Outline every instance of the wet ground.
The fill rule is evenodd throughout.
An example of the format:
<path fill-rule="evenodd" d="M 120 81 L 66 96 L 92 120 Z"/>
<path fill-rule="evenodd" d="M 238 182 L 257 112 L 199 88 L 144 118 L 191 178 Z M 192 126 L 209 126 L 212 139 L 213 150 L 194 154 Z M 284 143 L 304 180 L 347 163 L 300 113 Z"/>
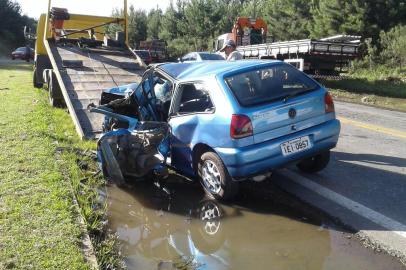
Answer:
<path fill-rule="evenodd" d="M 194 184 L 176 176 L 172 176 L 166 186 L 172 195 L 169 195 L 149 182 L 138 183 L 122 189 L 112 186 L 107 188 L 110 228 L 118 234 L 127 269 L 283 269 L 370 269 L 404 269 L 396 260 L 383 254 L 379 254 L 365 248 L 349 233 L 338 227 L 311 208 L 277 188 L 271 180 L 260 183 L 249 182 L 241 187 L 239 196 L 230 204 L 224 204 L 208 199 L 198 184 Z"/>

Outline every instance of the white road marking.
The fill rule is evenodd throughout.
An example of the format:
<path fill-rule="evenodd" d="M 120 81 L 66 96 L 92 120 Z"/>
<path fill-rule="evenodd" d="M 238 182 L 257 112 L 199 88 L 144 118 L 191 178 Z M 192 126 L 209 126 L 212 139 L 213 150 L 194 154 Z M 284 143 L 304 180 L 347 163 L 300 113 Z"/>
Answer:
<path fill-rule="evenodd" d="M 406 238 L 406 225 L 403 224 L 369 208 L 346 197 L 335 192 L 312 181 L 294 172 L 286 170 L 279 171 L 294 182 L 310 190 L 315 192 L 323 197 L 332 201 L 373 222 L 405 238 Z"/>

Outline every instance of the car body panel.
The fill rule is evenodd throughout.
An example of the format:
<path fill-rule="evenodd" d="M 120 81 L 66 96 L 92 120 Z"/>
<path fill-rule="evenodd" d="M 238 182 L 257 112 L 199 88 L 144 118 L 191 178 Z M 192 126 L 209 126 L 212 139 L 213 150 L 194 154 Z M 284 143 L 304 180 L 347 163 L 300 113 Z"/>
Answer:
<path fill-rule="evenodd" d="M 340 129 L 340 122 L 335 119 L 329 121 L 302 131 L 280 137 L 276 139 L 240 148 L 215 148 L 228 170 L 231 176 L 235 178 L 242 178 L 265 173 L 288 164 L 317 154 L 335 147 L 337 143 Z M 302 152 L 297 153 L 287 157 L 283 156 L 280 145 L 283 143 L 304 136 L 309 136 L 312 144 L 312 148 Z"/>
<path fill-rule="evenodd" d="M 150 51 L 148 50 L 134 50 L 135 53 L 144 61 L 146 65 L 148 65 L 152 63 L 152 56 Z"/>
<path fill-rule="evenodd" d="M 22 47 L 18 48 L 14 51 L 11 54 L 12 58 L 16 59 L 20 59 L 25 60 L 27 59 L 26 47 Z M 29 59 L 34 59 L 34 50 L 31 48 L 29 48 L 30 52 Z"/>
<path fill-rule="evenodd" d="M 192 62 L 199 61 L 197 62 L 206 61 L 218 61 L 225 60 L 223 56 L 220 54 L 209 52 L 191 52 L 179 58 L 179 62 Z"/>
<path fill-rule="evenodd" d="M 235 179 L 243 179 L 268 172 L 272 170 L 328 150 L 336 146 L 340 130 L 340 123 L 335 117 L 335 113 L 325 113 L 324 97 L 327 92 L 323 87 L 317 84 L 317 88 L 309 92 L 293 97 L 286 101 L 279 100 L 249 107 L 242 107 L 224 80 L 225 77 L 242 72 L 277 65 L 288 65 L 278 61 L 244 61 L 231 62 L 221 61 L 186 63 L 169 63 L 152 65 L 146 74 L 158 73 L 171 78 L 174 86 L 169 113 L 168 123 L 170 127 L 170 145 L 171 149 L 169 165 L 175 168 L 179 173 L 192 177 L 196 175 L 195 167 L 194 152 L 198 145 L 203 145 L 211 149 L 219 155 L 231 176 Z M 214 110 L 209 112 L 180 114 L 175 111 L 175 105 L 180 99 L 178 92 L 181 85 L 190 83 L 203 83 L 209 92 L 210 98 L 214 106 Z M 230 122 L 233 114 L 244 114 L 250 117 L 253 127 L 254 135 L 239 139 L 231 139 L 230 134 Z M 281 144 L 303 136 L 309 136 L 312 148 L 287 156 L 282 155 Z M 126 86 L 108 90 L 112 93 L 123 93 L 129 89 L 136 89 L 134 94 L 141 98 L 137 91 L 140 87 L 130 87 Z M 294 118 L 289 117 L 289 110 L 292 106 L 297 111 Z"/>

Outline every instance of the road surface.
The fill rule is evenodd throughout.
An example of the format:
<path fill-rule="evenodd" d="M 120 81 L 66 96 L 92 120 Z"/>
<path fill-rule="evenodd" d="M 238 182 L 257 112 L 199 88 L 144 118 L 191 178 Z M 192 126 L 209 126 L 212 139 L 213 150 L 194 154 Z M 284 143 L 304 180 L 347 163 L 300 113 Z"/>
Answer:
<path fill-rule="evenodd" d="M 386 250 L 389 254 L 399 257 L 404 263 L 406 256 L 406 113 L 392 111 L 354 104 L 336 102 L 336 113 L 342 124 L 342 128 L 339 143 L 332 153 L 330 164 L 327 168 L 318 174 L 312 175 L 301 173 L 294 167 L 280 171 L 271 179 L 276 183 L 290 193 L 319 208 L 345 225 L 357 231 L 359 237 L 365 244 L 378 250 Z"/>

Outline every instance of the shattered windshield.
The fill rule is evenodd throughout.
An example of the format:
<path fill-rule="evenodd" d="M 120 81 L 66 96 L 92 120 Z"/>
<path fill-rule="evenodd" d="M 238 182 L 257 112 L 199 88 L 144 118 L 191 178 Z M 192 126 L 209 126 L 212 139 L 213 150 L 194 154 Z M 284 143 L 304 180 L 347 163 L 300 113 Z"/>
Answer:
<path fill-rule="evenodd" d="M 160 74 L 154 71 L 150 71 L 146 73 L 145 72 L 142 82 L 139 86 L 133 93 L 133 97 L 139 105 L 139 109 L 142 117 L 142 119 L 154 121 L 165 121 L 167 117 L 169 110 L 170 103 L 172 95 L 172 91 L 173 87 L 172 82 Z"/>

